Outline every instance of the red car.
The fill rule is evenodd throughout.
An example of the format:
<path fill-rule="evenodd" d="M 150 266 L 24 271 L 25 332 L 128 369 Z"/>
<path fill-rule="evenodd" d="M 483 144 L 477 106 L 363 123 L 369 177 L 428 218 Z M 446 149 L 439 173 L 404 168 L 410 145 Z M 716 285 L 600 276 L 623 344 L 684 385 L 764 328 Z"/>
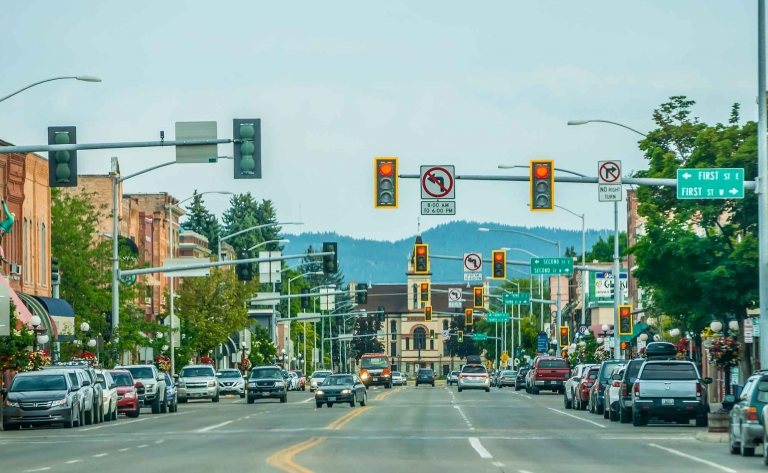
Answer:
<path fill-rule="evenodd" d="M 118 403 L 117 402 L 118 413 L 123 413 L 130 417 L 139 417 L 141 406 L 139 402 L 138 389 L 143 387 L 140 382 L 135 382 L 130 372 L 126 370 L 109 370 L 110 374 L 117 385 Z"/>
<path fill-rule="evenodd" d="M 303 374 L 301 370 L 291 370 L 291 372 L 296 373 L 299 378 L 300 382 L 300 387 L 301 391 L 305 391 L 306 389 L 306 378 L 304 374 Z"/>
<path fill-rule="evenodd" d="M 593 366 L 583 373 L 585 374 L 578 383 L 575 389 L 573 403 L 573 408 L 577 410 L 585 410 L 588 404 L 590 397 L 590 391 L 597 379 L 600 369 L 600 365 Z"/>

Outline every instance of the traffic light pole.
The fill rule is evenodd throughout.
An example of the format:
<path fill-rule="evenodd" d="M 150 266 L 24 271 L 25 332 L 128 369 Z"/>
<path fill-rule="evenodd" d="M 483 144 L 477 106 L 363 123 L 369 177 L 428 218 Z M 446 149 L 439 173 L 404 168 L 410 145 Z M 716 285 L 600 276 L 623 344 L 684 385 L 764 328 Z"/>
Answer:
<path fill-rule="evenodd" d="M 614 255 L 613 268 L 614 290 L 614 332 L 618 334 L 619 330 L 619 306 L 622 304 L 621 299 L 623 295 L 623 291 L 620 284 L 620 265 L 619 242 L 619 217 L 618 202 L 614 202 Z M 620 335 L 614 342 L 614 359 L 617 360 L 621 359 Z"/>

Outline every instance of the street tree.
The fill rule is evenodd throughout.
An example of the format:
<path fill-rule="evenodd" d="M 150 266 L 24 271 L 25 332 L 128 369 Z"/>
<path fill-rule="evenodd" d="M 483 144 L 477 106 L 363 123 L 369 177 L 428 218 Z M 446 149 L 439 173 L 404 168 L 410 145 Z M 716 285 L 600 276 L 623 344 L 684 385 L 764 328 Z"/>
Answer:
<path fill-rule="evenodd" d="M 193 198 L 189 205 L 186 208 L 186 220 L 180 225 L 186 230 L 190 230 L 205 236 L 208 240 L 210 249 L 216 249 L 218 245 L 218 240 L 221 227 L 217 217 L 206 208 L 203 202 L 203 196 L 195 190 Z"/>

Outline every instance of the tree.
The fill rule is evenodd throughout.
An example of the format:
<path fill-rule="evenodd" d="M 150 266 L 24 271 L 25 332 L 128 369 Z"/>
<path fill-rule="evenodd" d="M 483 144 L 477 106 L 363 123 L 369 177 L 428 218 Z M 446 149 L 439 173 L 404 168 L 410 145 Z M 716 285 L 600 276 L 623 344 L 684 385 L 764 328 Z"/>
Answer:
<path fill-rule="evenodd" d="M 605 241 L 601 235 L 598 240 L 586 254 L 585 258 L 587 262 L 599 261 L 600 262 L 612 262 L 614 259 L 614 243 L 615 239 L 613 234 L 610 234 Z M 627 242 L 627 232 L 620 232 L 619 237 L 619 253 L 620 257 L 624 256 L 626 252 Z"/>
<path fill-rule="evenodd" d="M 576 253 L 575 246 L 565 247 L 565 252 L 564 257 L 576 257 L 580 255 Z"/>
<path fill-rule="evenodd" d="M 186 230 L 190 230 L 205 236 L 209 242 L 209 247 L 214 253 L 217 249 L 219 234 L 221 231 L 221 226 L 216 216 L 209 211 L 203 204 L 202 196 L 195 190 L 192 202 L 186 208 L 186 220 L 180 225 Z"/>
<path fill-rule="evenodd" d="M 359 361 L 364 354 L 369 353 L 384 353 L 384 345 L 377 337 L 373 336 L 367 336 L 369 337 L 353 338 L 351 345 L 351 356 L 355 359 Z M 373 315 L 369 315 L 365 317 L 357 317 L 354 329 L 354 335 L 373 335 L 382 330 L 382 325 L 377 316 Z"/>
<path fill-rule="evenodd" d="M 25 325 L 19 322 L 16 309 L 12 301 L 10 304 L 10 326 L 12 329 L 10 335 L 6 336 L 0 336 L 0 375 L 5 370 L 26 371 L 29 364 L 29 352 L 26 348 L 33 346 L 35 334 Z"/>
<path fill-rule="evenodd" d="M 258 218 L 258 203 L 254 200 L 252 195 L 249 193 L 233 195 L 230 199 L 230 208 L 225 211 L 223 215 L 223 220 L 225 231 L 227 235 L 256 226 L 261 224 Z M 261 232 L 257 231 L 250 231 L 229 239 L 228 243 L 234 247 L 235 251 L 239 251 L 246 250 L 264 241 Z"/>
<path fill-rule="evenodd" d="M 270 339 L 268 329 L 255 324 L 251 329 L 251 351 L 249 357 L 253 367 L 254 366 L 273 364 L 277 353 L 277 349 Z"/>
<path fill-rule="evenodd" d="M 180 287 L 178 300 L 176 304 L 176 313 L 180 320 L 181 330 L 186 336 L 183 345 L 194 351 L 204 355 L 210 352 L 218 345 L 225 342 L 232 333 L 244 329 L 248 321 L 248 310 L 243 302 L 255 292 L 254 282 L 244 283 L 237 281 L 235 273 L 231 268 L 212 268 L 209 277 L 184 278 Z"/>
<path fill-rule="evenodd" d="M 455 356 L 461 359 L 465 359 L 469 355 L 479 355 L 482 351 L 481 347 L 468 336 L 472 333 L 465 325 L 464 314 L 457 313 L 457 315 L 452 317 L 449 328 L 450 332 L 455 333 L 459 331 L 464 331 L 464 342 L 458 342 L 457 336 L 451 336 L 449 340 L 445 342 L 447 352 L 451 357 Z"/>

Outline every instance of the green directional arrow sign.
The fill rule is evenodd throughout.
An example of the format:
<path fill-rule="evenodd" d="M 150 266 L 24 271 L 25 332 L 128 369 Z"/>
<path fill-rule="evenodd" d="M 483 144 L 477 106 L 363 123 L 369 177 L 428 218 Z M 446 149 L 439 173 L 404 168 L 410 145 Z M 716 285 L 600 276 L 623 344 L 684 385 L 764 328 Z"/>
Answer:
<path fill-rule="evenodd" d="M 690 168 L 677 170 L 677 199 L 744 199 L 744 169 L 740 168 Z"/>
<path fill-rule="evenodd" d="M 503 312 L 491 312 L 486 314 L 486 322 L 508 322 L 510 319 L 510 314 Z"/>
<path fill-rule="evenodd" d="M 573 258 L 531 258 L 531 273 L 534 275 L 554 275 L 573 274 Z"/>
<path fill-rule="evenodd" d="M 472 340 L 475 341 L 485 341 L 488 339 L 488 335 L 486 334 L 481 333 L 477 333 L 472 335 Z"/>
<path fill-rule="evenodd" d="M 502 303 L 510 305 L 528 305 L 530 302 L 530 294 L 527 292 L 522 292 L 520 293 L 504 293 L 502 296 Z"/>

